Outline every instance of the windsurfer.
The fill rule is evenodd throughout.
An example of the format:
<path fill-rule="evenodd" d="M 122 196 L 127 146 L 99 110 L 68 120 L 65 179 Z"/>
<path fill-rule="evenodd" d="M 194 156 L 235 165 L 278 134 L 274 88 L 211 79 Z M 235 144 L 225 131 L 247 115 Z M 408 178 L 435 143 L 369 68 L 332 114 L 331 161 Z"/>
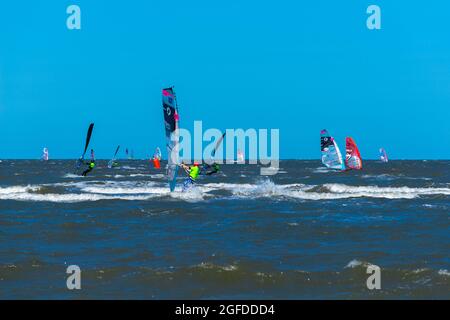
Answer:
<path fill-rule="evenodd" d="M 220 170 L 220 166 L 218 165 L 220 164 L 214 163 L 210 165 L 206 164 L 202 167 L 206 170 L 206 175 L 212 175 L 218 173 Z"/>
<path fill-rule="evenodd" d="M 193 166 L 188 166 L 183 163 L 180 165 L 185 171 L 188 176 L 184 182 L 183 189 L 183 191 L 185 191 L 194 184 L 200 173 L 199 163 L 198 162 L 194 162 Z"/>
<path fill-rule="evenodd" d="M 85 162 L 85 166 L 86 165 L 88 166 L 86 170 L 84 172 L 83 170 L 82 176 L 85 176 L 94 169 L 95 165 L 95 161 L 94 152 L 95 151 L 91 150 L 91 160 L 89 162 Z"/>
<path fill-rule="evenodd" d="M 85 176 L 94 169 L 95 165 L 95 160 L 89 160 L 91 161 L 84 163 L 89 166 L 88 167 L 84 172 L 83 170 L 82 176 Z"/>

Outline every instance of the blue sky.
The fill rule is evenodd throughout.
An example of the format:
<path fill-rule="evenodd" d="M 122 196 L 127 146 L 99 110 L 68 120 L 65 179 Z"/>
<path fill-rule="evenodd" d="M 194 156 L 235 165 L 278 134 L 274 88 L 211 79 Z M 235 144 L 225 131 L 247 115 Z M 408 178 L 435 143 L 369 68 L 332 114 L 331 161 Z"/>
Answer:
<path fill-rule="evenodd" d="M 279 128 L 281 158 L 320 158 L 319 132 L 326 127 L 344 148 L 345 135 L 352 136 L 359 146 L 363 158 L 376 158 L 381 145 L 386 148 L 391 158 L 428 159 L 450 159 L 450 44 L 449 38 L 450 2 L 392 1 L 244 1 L 240 0 L 216 1 L 130 1 L 118 3 L 104 0 L 88 1 L 16 1 L 4 2 L 0 6 L 0 158 L 39 158 L 42 147 L 47 146 L 53 158 L 77 158 L 82 151 L 85 132 L 91 120 L 96 123 L 92 144 L 99 158 L 110 158 L 117 144 L 134 149 L 136 157 L 144 157 L 164 142 L 160 88 L 175 84 L 179 100 L 182 126 L 191 129 L 194 120 L 203 120 L 204 128 Z M 366 8 L 371 4 L 380 5 L 382 12 L 382 30 L 371 31 L 366 28 Z M 80 5 L 82 13 L 82 30 L 72 31 L 66 28 L 66 8 L 71 4 Z"/>

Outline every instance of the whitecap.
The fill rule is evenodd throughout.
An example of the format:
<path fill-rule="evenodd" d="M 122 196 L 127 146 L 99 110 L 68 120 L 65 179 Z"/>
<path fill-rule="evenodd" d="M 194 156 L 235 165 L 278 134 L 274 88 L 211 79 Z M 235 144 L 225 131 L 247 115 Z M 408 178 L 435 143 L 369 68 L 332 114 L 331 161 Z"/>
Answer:
<path fill-rule="evenodd" d="M 448 276 L 450 276 L 450 272 L 446 269 L 440 269 L 438 272 L 439 275 Z"/>

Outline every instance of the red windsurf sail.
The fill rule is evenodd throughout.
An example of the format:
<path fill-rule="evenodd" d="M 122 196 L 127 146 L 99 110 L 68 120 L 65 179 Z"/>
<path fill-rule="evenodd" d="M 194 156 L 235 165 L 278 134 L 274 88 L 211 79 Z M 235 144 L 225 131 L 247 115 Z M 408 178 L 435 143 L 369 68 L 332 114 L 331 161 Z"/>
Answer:
<path fill-rule="evenodd" d="M 356 144 L 353 139 L 354 138 L 348 137 L 346 139 L 346 158 L 345 163 L 347 168 L 359 170 L 362 169 L 362 161 L 359 150 L 358 149 Z"/>

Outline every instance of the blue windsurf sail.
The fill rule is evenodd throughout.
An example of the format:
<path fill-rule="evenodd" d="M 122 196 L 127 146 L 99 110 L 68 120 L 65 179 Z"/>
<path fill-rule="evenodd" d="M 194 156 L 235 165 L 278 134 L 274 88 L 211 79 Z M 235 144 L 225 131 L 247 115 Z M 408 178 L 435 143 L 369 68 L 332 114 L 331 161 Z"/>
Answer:
<path fill-rule="evenodd" d="M 177 130 L 179 127 L 179 117 L 176 96 L 173 87 L 162 90 L 162 99 L 164 119 L 165 126 L 166 144 L 168 155 L 168 160 L 167 173 L 170 190 L 172 193 L 175 189 L 179 163 L 179 131 Z"/>
<path fill-rule="evenodd" d="M 327 167 L 332 169 L 345 170 L 345 165 L 341 153 L 335 140 L 333 137 L 331 137 L 327 130 L 321 130 L 321 149 L 322 157 L 321 159 L 323 164 Z"/>

